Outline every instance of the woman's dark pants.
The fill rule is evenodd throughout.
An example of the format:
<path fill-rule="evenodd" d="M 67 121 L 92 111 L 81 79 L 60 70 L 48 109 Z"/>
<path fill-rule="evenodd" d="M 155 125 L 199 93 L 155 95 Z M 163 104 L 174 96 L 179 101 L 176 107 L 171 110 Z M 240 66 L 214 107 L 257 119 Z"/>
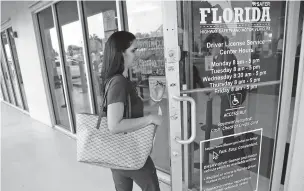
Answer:
<path fill-rule="evenodd" d="M 133 181 L 144 191 L 160 191 L 158 179 L 155 166 L 152 160 L 149 156 L 145 164 L 141 169 L 137 170 L 120 170 L 112 169 L 113 180 L 114 180 L 116 191 L 132 191 L 133 185 Z"/>

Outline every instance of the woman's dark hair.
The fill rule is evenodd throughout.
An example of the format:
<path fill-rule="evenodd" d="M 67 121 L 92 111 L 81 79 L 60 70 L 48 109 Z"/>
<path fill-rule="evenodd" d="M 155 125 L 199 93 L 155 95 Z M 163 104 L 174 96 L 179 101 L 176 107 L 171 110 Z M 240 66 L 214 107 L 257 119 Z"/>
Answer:
<path fill-rule="evenodd" d="M 119 32 L 115 32 L 110 36 L 105 45 L 104 51 L 103 62 L 101 71 L 102 83 L 102 92 L 104 92 L 106 82 L 112 77 L 117 74 L 122 74 L 124 70 L 124 63 L 123 52 L 130 47 L 132 43 L 136 38 L 132 33 L 125 31 L 117 31 Z"/>
<path fill-rule="evenodd" d="M 226 39 L 221 34 L 217 33 L 213 33 L 209 35 L 208 35 L 205 40 L 205 43 L 213 43 L 211 42 L 220 43 L 224 43 Z"/>
<path fill-rule="evenodd" d="M 214 42 L 215 43 L 223 43 L 224 45 L 225 46 L 221 46 L 221 48 L 226 48 L 225 45 L 227 44 L 229 44 L 229 38 L 226 36 L 222 36 L 221 34 L 217 33 L 213 33 L 209 35 L 208 35 L 204 41 L 205 44 Z"/>

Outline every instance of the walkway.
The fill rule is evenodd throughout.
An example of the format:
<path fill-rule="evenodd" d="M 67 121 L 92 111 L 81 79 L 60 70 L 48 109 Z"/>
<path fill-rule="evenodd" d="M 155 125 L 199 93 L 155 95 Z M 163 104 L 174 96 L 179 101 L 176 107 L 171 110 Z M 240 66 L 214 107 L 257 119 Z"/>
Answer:
<path fill-rule="evenodd" d="M 76 160 L 76 144 L 75 140 L 54 129 L 32 119 L 27 115 L 4 103 L 1 103 L 1 189 L 5 191 L 115 191 L 114 186 L 110 170 L 102 168 L 79 163 Z M 134 191 L 140 190 L 134 183 Z"/>

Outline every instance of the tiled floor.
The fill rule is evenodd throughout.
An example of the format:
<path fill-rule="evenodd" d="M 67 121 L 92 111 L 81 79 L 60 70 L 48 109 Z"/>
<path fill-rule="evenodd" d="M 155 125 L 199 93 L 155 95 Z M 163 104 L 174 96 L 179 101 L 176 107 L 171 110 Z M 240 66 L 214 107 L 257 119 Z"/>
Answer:
<path fill-rule="evenodd" d="M 115 191 L 110 170 L 78 163 L 76 160 L 76 143 L 74 139 L 70 138 L 62 133 L 32 119 L 27 115 L 4 103 L 1 103 L 1 190 L 6 191 Z M 134 191 L 140 190 L 135 184 Z"/>

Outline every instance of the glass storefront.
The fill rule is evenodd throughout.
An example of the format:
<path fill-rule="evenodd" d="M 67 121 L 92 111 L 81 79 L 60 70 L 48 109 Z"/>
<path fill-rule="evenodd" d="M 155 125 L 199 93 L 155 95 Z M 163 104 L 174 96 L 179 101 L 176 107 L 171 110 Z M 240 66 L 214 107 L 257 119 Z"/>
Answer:
<path fill-rule="evenodd" d="M 1 87 L 3 94 L 3 100 L 24 110 L 28 111 L 28 107 L 27 100 L 25 94 L 23 81 L 19 64 L 17 51 L 16 49 L 14 36 L 15 34 L 11 26 L 1 32 L 1 64 L 2 76 Z"/>
<path fill-rule="evenodd" d="M 14 62 L 13 57 L 8 39 L 8 35 L 6 35 L 10 33 L 2 32 L 1 34 L 1 38 L 4 49 L 3 49 L 5 57 L 5 59 L 7 62 L 8 71 L 12 84 L 16 99 L 16 106 L 23 108 L 23 102 L 21 93 L 19 87 L 19 82 L 18 82 L 16 70 L 14 66 Z"/>
<path fill-rule="evenodd" d="M 138 94 L 144 102 L 144 114 L 152 113 L 162 115 L 164 120 L 162 125 L 157 130 L 153 150 L 151 156 L 158 170 L 174 184 L 175 180 L 173 169 L 178 164 L 182 164 L 182 180 L 185 188 L 195 190 L 222 190 L 267 191 L 271 185 L 278 129 L 278 118 L 280 111 L 280 98 L 282 91 L 286 29 L 288 3 L 284 1 L 173 1 L 108 1 L 96 2 L 92 1 L 70 2 L 65 1 L 56 3 L 37 14 L 45 62 L 55 115 L 57 124 L 69 130 L 76 128 L 68 115 L 83 112 L 88 113 L 97 112 L 102 100 L 100 89 L 101 81 L 101 69 L 105 42 L 112 33 L 119 30 L 128 30 L 137 37 L 137 53 L 140 58 L 150 55 L 144 59 L 137 59 L 129 73 L 130 80 L 136 85 Z M 190 98 L 196 106 L 196 110 L 191 112 L 192 105 L 175 101 L 172 96 L 172 91 Z M 181 133 L 176 137 L 186 139 L 195 132 L 195 139 L 189 144 L 175 146 L 174 132 Z M 54 26 L 54 19 L 58 19 L 58 27 Z M 175 11 L 167 9 L 172 5 Z M 70 107 L 66 102 L 71 101 Z M 180 107 L 179 111 L 173 110 Z M 195 126 L 195 131 L 190 129 Z M 194 124 L 192 119 L 196 119 Z M 63 85 L 64 80 L 67 84 Z"/>

